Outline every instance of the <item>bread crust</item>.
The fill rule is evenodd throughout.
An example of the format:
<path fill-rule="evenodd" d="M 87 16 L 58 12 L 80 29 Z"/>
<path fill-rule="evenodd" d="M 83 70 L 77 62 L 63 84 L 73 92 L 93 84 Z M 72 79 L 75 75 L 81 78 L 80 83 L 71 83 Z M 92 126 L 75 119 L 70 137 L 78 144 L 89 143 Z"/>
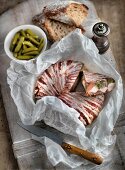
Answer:
<path fill-rule="evenodd" d="M 80 26 L 84 21 L 88 14 L 88 7 L 86 5 L 78 3 L 69 3 L 71 4 L 66 4 L 68 5 L 64 7 L 62 6 L 61 5 L 56 8 L 57 7 L 49 8 L 48 6 L 44 7 L 43 12 L 46 17 L 52 19 L 65 23 L 69 25 L 75 25 L 76 27 L 80 27 Z M 79 15 L 80 15 L 82 16 L 77 19 L 76 14 L 76 9 L 78 9 L 77 17 Z M 73 9 L 73 13 L 72 11 Z"/>

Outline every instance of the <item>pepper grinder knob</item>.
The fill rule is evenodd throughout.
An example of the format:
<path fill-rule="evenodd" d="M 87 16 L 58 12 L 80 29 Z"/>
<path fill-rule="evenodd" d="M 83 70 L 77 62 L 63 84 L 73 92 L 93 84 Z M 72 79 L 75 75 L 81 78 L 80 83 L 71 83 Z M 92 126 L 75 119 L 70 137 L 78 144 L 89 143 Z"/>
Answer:
<path fill-rule="evenodd" d="M 108 49 L 110 45 L 109 41 L 107 37 L 108 36 L 110 32 L 110 28 L 109 27 L 106 23 L 102 22 L 98 22 L 100 23 L 96 23 L 93 27 L 93 31 L 92 29 L 94 35 L 92 39 L 97 47 L 99 51 L 99 54 L 101 54 L 105 53 Z"/>

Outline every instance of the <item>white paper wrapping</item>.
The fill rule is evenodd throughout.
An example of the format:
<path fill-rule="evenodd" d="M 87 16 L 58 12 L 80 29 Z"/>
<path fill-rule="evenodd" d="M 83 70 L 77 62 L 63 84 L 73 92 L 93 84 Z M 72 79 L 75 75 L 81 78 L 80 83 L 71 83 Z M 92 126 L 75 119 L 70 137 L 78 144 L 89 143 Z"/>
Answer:
<path fill-rule="evenodd" d="M 105 58 L 98 54 L 98 50 L 92 40 L 88 38 L 81 34 L 81 30 L 77 29 L 64 38 L 50 49 L 44 52 L 41 56 L 36 59 L 36 62 L 32 61 L 28 61 L 24 66 L 13 61 L 10 62 L 10 67 L 7 71 L 7 80 L 11 90 L 11 95 L 16 105 L 21 119 L 24 124 L 34 124 L 35 121 L 44 120 L 46 124 L 47 124 L 68 135 L 64 135 L 65 141 L 80 147 L 101 154 L 105 159 L 111 151 L 115 141 L 115 136 L 111 136 L 111 132 L 118 117 L 121 104 L 122 100 L 123 92 L 122 80 L 119 74 L 115 69 Z M 56 97 L 48 96 L 38 100 L 36 104 L 33 99 L 34 90 L 34 86 L 38 76 L 46 69 L 51 65 L 61 60 L 68 60 L 68 59 L 72 60 L 79 61 L 85 64 L 90 71 L 100 73 L 111 77 L 115 79 L 116 85 L 113 91 L 107 96 L 104 108 L 100 113 L 97 119 L 90 126 L 86 127 L 82 124 L 82 122 L 78 119 L 79 113 L 73 109 L 69 107 Z M 59 145 L 47 138 L 45 138 L 44 143 L 46 147 L 46 151 L 49 159 L 54 166 L 61 162 L 72 168 L 76 168 L 83 164 L 84 164 L 84 168 L 89 169 L 94 166 L 89 162 L 78 156 L 73 155 L 69 156 Z M 35 139 L 40 141 L 40 138 L 35 137 Z"/>

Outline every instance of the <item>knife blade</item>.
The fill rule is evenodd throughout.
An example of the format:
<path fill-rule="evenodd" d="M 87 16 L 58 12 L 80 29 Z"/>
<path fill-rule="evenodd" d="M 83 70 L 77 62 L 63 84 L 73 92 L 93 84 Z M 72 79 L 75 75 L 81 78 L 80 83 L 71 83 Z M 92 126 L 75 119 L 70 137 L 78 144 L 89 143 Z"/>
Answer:
<path fill-rule="evenodd" d="M 57 143 L 64 149 L 70 153 L 78 155 L 92 162 L 93 163 L 97 164 L 98 165 L 102 164 L 103 160 L 103 158 L 99 155 L 95 153 L 91 152 L 87 150 L 82 149 L 70 144 L 64 142 L 62 137 L 61 135 L 57 133 L 55 135 L 55 133 L 50 131 L 34 125 L 25 125 L 21 122 L 17 122 L 18 125 L 32 134 L 33 134 L 39 137 L 47 137 Z"/>

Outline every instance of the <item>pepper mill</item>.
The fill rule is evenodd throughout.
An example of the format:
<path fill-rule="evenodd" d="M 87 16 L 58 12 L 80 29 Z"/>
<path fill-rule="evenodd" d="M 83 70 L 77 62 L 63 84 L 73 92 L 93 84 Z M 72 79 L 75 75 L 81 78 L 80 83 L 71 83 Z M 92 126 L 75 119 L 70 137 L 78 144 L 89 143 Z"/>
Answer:
<path fill-rule="evenodd" d="M 110 28 L 109 27 L 106 23 L 102 22 L 98 22 L 100 23 L 96 23 L 93 27 L 93 33 L 94 35 L 92 39 L 97 47 L 99 51 L 99 54 L 101 54 L 105 53 L 108 49 L 110 45 L 109 41 L 107 37 L 110 32 Z"/>

